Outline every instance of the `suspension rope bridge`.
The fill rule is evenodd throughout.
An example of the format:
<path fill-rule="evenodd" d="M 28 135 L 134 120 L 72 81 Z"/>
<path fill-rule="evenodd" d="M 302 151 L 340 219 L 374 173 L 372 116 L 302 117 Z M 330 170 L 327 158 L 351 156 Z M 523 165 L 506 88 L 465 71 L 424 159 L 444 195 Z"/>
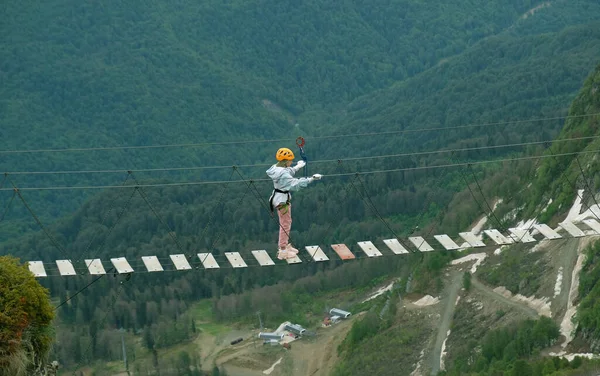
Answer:
<path fill-rule="evenodd" d="M 388 248 L 384 252 L 370 240 L 360 241 L 355 243 L 367 258 L 406 255 L 412 252 L 459 251 L 471 248 L 495 247 L 520 243 L 527 244 L 548 240 L 569 239 L 590 236 L 600 236 L 600 222 L 591 218 L 587 218 L 578 224 L 568 221 L 562 222 L 554 229 L 545 224 L 532 224 L 533 230 L 521 228 L 509 228 L 507 234 L 495 229 L 485 229 L 482 233 L 494 243 L 486 244 L 482 236 L 472 232 L 462 232 L 458 234 L 463 241 L 456 241 L 446 233 L 432 236 L 439 244 L 430 244 L 424 237 L 418 236 L 408 237 L 412 249 L 407 249 L 398 238 L 383 239 L 382 243 Z M 108 260 L 94 259 L 86 259 L 82 262 L 76 263 L 69 260 L 57 260 L 53 263 L 45 263 L 41 261 L 28 261 L 28 268 L 37 277 L 90 275 L 95 276 L 107 274 L 106 265 L 110 264 L 115 272 L 119 274 L 184 271 L 203 268 L 207 270 L 225 268 L 238 269 L 256 266 L 265 267 L 287 264 L 276 264 L 266 250 L 253 250 L 249 252 L 255 260 L 251 263 L 246 253 L 246 260 L 240 252 L 226 252 L 222 255 L 211 253 L 197 253 L 199 262 L 194 263 L 184 254 L 170 254 L 168 258 L 160 258 L 156 256 L 141 256 L 141 263 L 129 260 L 125 257 L 115 257 Z M 346 244 L 330 244 L 331 250 L 343 261 L 353 260 L 359 258 Z M 305 246 L 306 256 L 315 262 L 330 261 L 329 257 L 320 245 Z M 302 259 L 297 254 L 295 258 L 284 260 L 290 265 L 302 263 Z M 48 273 L 48 269 L 58 273 Z"/>
<path fill-rule="evenodd" d="M 34 261 L 27 262 L 30 271 L 37 277 L 98 276 L 94 280 L 61 303 L 59 307 L 108 274 L 124 275 L 129 279 L 133 273 L 179 272 L 190 270 L 239 269 L 291 265 L 306 262 L 319 263 L 337 259 L 346 261 L 368 258 L 390 257 L 439 251 L 460 251 L 470 248 L 485 249 L 491 247 L 592 236 L 600 236 L 600 217 L 588 207 L 588 212 L 599 220 L 586 218 L 576 224 L 571 221 L 564 221 L 555 228 L 532 221 L 527 228 L 504 228 L 485 198 L 472 166 L 484 164 L 528 160 L 536 160 L 538 164 L 542 159 L 573 155 L 579 164 L 579 155 L 596 153 L 600 150 L 589 150 L 561 153 L 548 153 L 519 157 L 462 162 L 455 161 L 455 153 L 549 144 L 551 140 L 522 143 L 436 150 L 374 156 L 368 156 L 331 160 L 315 160 L 310 163 L 326 163 L 337 162 L 337 171 L 324 177 L 353 177 L 344 189 L 345 194 L 353 187 L 365 204 L 395 237 L 382 240 L 382 245 L 372 240 L 358 241 L 356 245 L 330 244 L 323 248 L 319 244 L 304 246 L 306 253 L 281 262 L 273 261 L 266 249 L 247 252 L 185 252 L 172 230 L 155 209 L 144 191 L 145 187 L 161 187 L 244 183 L 247 189 L 241 197 L 240 204 L 250 190 L 262 206 L 268 209 L 256 185 L 272 179 L 248 179 L 241 174 L 239 167 L 265 167 L 271 164 L 258 164 L 235 166 L 194 166 L 190 167 L 100 170 L 44 171 L 21 171 L 5 172 L 0 187 L 0 191 L 12 191 L 13 194 L 0 219 L 2 221 L 15 198 L 19 198 L 54 246 L 59 250 L 63 258 L 52 262 Z M 87 256 L 95 239 L 95 234 L 82 255 L 74 261 L 44 226 L 23 197 L 21 191 L 96 189 L 121 189 L 132 188 L 131 194 L 109 230 L 110 234 L 124 214 L 137 192 L 170 234 L 180 253 L 170 254 L 166 257 L 146 256 L 134 260 L 121 256 L 104 260 Z M 459 170 L 474 200 L 489 219 L 494 218 L 500 229 L 485 229 L 481 235 L 473 232 L 462 232 L 455 236 L 444 234 L 430 236 L 434 227 L 424 236 L 412 236 L 418 227 L 414 227 L 407 239 L 400 238 L 379 212 L 366 191 L 362 176 L 395 172 L 455 168 L 468 168 L 490 213 L 488 213 L 476 197 L 461 169 Z M 75 174 L 99 173 L 104 174 L 127 172 L 127 176 L 121 185 L 112 185 L 25 187 L 17 187 L 10 179 L 10 175 Z M 403 157 L 432 155 L 450 152 L 453 163 L 357 172 L 345 172 L 341 169 L 343 162 Z M 133 176 L 133 172 L 149 172 L 233 168 L 229 181 L 209 181 L 161 183 L 141 183 Z M 141 149 L 145 149 L 284 141 L 285 140 L 252 140 L 191 144 L 134 146 L 59 149 L 3 150 L 0 154 Z M 368 136 L 423 132 L 552 120 L 598 116 L 598 114 L 571 116 L 437 128 L 351 134 L 308 138 L 312 140 L 339 137 Z M 553 143 L 596 140 L 599 136 L 554 139 Z M 209 249 L 214 248 L 224 230 L 220 230 Z M 102 221 L 102 225 L 114 208 L 116 199 Z M 212 220 L 212 215 L 201 234 L 203 238 Z M 12 188 L 3 187 L 7 180 L 12 184 Z M 233 180 L 236 171 L 241 180 Z M 484 243 L 484 235 L 493 243 Z M 583 168 L 579 166 L 588 188 Z M 98 250 L 105 246 L 107 235 Z M 218 203 L 224 199 L 224 188 Z M 329 223 L 327 234 L 334 223 Z M 427 208 L 423 207 L 420 219 Z M 357 187 L 356 181 L 360 184 L 362 191 Z"/>
<path fill-rule="evenodd" d="M 273 261 L 266 250 L 251 250 L 254 262 L 247 257 L 245 259 L 240 252 L 226 252 L 222 255 L 207 252 L 194 254 L 171 254 L 168 259 L 155 256 L 142 256 L 141 263 L 122 257 L 110 258 L 109 262 L 112 267 L 107 270 L 105 266 L 109 263 L 98 258 L 85 258 L 82 263 L 83 255 L 74 262 L 69 257 L 50 263 L 39 261 L 28 261 L 28 268 L 37 277 L 88 275 L 101 276 L 111 272 L 121 274 L 181 271 L 196 269 L 246 268 L 255 266 L 264 267 L 280 265 Z M 384 253 L 370 239 L 355 243 L 367 258 L 415 253 L 441 251 L 456 251 L 465 249 L 507 245 L 587 236 L 600 236 L 600 222 L 590 218 L 583 221 L 584 229 L 571 222 L 562 222 L 555 230 L 544 224 L 531 224 L 528 229 L 516 228 L 487 229 L 482 232 L 494 243 L 486 244 L 481 236 L 472 232 L 462 232 L 458 234 L 462 240 L 457 242 L 447 234 L 434 235 L 433 238 L 442 248 L 430 244 L 429 236 L 408 236 L 409 244 L 397 236 L 382 241 L 387 249 Z M 118 217 L 119 220 L 137 191 L 164 226 L 168 226 L 160 217 L 142 190 L 148 184 L 141 184 L 134 178 L 136 185 L 127 185 L 127 182 L 132 172 L 119 187 L 131 187 L 133 191 Z M 55 247 L 66 257 L 66 252 L 42 224 L 22 195 L 19 188 L 13 185 L 13 195 L 9 205 L 17 195 Z M 319 262 L 330 261 L 329 257 L 320 245 L 304 246 L 307 253 L 305 261 Z M 330 244 L 331 248 L 340 259 L 346 261 L 360 258 L 345 244 Z M 333 176 L 354 176 L 354 180 L 349 183 L 360 193 L 354 182 L 360 179 L 361 173 L 340 173 Z M 378 213 L 370 198 L 361 195 L 362 200 L 366 201 L 393 234 L 392 229 Z M 586 150 L 575 153 L 549 154 L 534 157 L 538 162 L 542 158 L 586 153 Z M 234 167 L 230 182 L 236 170 L 249 190 L 253 187 L 254 180 L 248 180 Z M 298 256 L 285 260 L 288 265 L 303 263 L 302 258 Z M 478 162 L 466 163 L 453 163 L 448 166 L 469 166 Z M 169 233 L 180 249 L 182 248 L 169 227 Z M 510 158 L 510 160 L 533 159 L 533 157 Z M 493 210 L 486 200 L 486 205 L 493 215 Z M 592 209 L 588 211 L 600 220 Z M 365 189 L 362 179 L 360 181 L 364 193 Z M 111 228 L 109 232 L 117 225 L 118 219 Z M 194 262 L 193 256 L 198 256 L 198 261 Z M 218 240 L 220 233 L 213 243 L 213 247 Z M 475 180 L 482 195 L 480 184 Z M 204 230 L 205 235 L 209 220 Z M 474 192 L 470 191 L 475 200 Z M 8 179 L 6 175 L 3 183 Z M 92 239 L 86 253 L 94 239 Z"/>
<path fill-rule="evenodd" d="M 357 242 L 358 247 L 368 258 L 438 251 L 458 251 L 470 248 L 480 248 L 537 242 L 543 240 L 555 240 L 569 238 L 578 238 L 586 236 L 600 236 L 600 223 L 592 218 L 581 218 L 579 227 L 571 221 L 561 222 L 557 228 L 553 229 L 547 225 L 532 222 L 527 229 L 519 228 L 503 229 L 505 234 L 496 229 L 487 229 L 482 231 L 494 244 L 485 244 L 483 237 L 473 232 L 462 232 L 458 234 L 463 241 L 458 243 L 446 233 L 432 236 L 443 248 L 433 247 L 424 236 L 409 236 L 410 247 L 398 237 L 382 240 L 388 250 L 384 253 L 370 240 Z M 141 264 L 134 262 L 135 269 L 125 257 L 110 258 L 112 267 L 109 271 L 121 274 L 181 271 L 196 269 L 213 269 L 230 268 L 237 269 L 255 266 L 266 267 L 286 264 L 276 264 L 266 250 L 250 250 L 255 261 L 254 265 L 248 258 L 244 259 L 240 252 L 226 252 L 222 255 L 207 252 L 196 254 L 200 262 L 194 262 L 192 254 L 171 254 L 168 259 L 155 256 L 141 256 L 145 270 L 141 268 Z M 70 259 L 56 260 L 55 270 L 59 274 L 47 273 L 46 268 L 51 269 L 55 265 L 38 261 L 28 261 L 29 270 L 37 277 L 86 275 L 106 275 L 107 271 L 101 259 L 85 259 L 85 268 L 78 264 L 81 258 L 74 263 Z M 317 262 L 330 261 L 329 257 L 319 245 L 304 246 L 310 261 Z M 346 244 L 330 244 L 331 248 L 340 259 L 345 261 L 360 258 L 355 255 Z M 133 195 L 138 192 L 157 217 L 169 229 L 169 233 L 180 250 L 182 246 L 172 234 L 172 230 L 161 218 L 137 184 L 127 203 L 129 203 Z M 15 191 L 48 236 L 52 239 L 18 191 Z M 285 260 L 288 265 L 302 263 L 302 259 L 297 254 L 294 258 Z M 248 183 L 240 172 L 234 168 L 231 178 L 236 171 L 247 184 L 248 191 L 253 187 L 252 180 Z M 395 234 L 368 198 L 379 219 Z M 592 207 L 587 206 L 588 217 L 593 216 L 600 219 Z M 577 191 L 578 198 L 583 202 L 582 191 Z M 221 232 L 212 243 L 213 249 L 221 234 Z M 58 249 L 65 255 L 63 248 L 55 243 Z M 493 215 L 493 210 L 486 200 L 487 207 Z M 473 175 L 483 197 L 479 183 L 473 173 Z M 118 218 L 120 218 L 127 207 L 126 204 Z M 240 201 L 244 199 L 247 191 L 241 196 Z M 210 224 L 206 224 L 203 235 Z M 352 180 L 351 185 L 358 191 Z M 363 200 L 368 201 L 366 197 L 360 196 Z M 259 192 L 256 198 L 260 201 Z M 596 207 L 599 212 L 600 208 L 596 203 Z M 582 167 L 581 174 L 585 177 Z M 355 176 L 360 180 L 360 174 Z M 361 180 L 362 188 L 366 190 Z M 116 226 L 118 219 L 111 229 Z"/>

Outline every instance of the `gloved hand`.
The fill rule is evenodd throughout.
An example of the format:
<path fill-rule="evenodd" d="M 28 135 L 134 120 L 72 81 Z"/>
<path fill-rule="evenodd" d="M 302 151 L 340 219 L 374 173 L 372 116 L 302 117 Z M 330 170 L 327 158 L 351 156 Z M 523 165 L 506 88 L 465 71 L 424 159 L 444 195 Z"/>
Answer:
<path fill-rule="evenodd" d="M 305 160 L 301 160 L 297 162 L 296 166 L 293 167 L 293 168 L 296 172 L 300 170 L 300 169 L 306 165 L 307 164 L 303 161 Z"/>
<path fill-rule="evenodd" d="M 308 177 L 309 183 L 311 183 L 315 180 L 319 180 L 323 177 L 322 176 L 321 174 L 314 174 L 314 175 L 309 178 Z"/>

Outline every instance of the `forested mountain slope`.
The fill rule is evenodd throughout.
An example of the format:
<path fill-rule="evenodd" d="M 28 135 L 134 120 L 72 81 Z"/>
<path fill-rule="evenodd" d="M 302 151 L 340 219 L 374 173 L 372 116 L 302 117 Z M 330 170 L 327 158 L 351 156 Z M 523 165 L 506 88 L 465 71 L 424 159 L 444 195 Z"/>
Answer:
<path fill-rule="evenodd" d="M 0 131 L 7 149 L 61 148 L 161 144 L 285 137 L 330 135 L 362 129 L 422 128 L 437 124 L 448 126 L 466 122 L 492 121 L 560 113 L 597 57 L 597 26 L 592 23 L 600 9 L 592 0 L 557 1 L 532 13 L 543 1 L 493 1 L 480 4 L 465 0 L 446 2 L 443 6 L 422 1 L 390 1 L 375 7 L 360 1 L 343 3 L 323 0 L 300 4 L 289 2 L 164 2 L 83 4 L 64 0 L 38 6 L 28 1 L 7 5 L 1 43 Z M 2 154 L 0 170 L 11 171 L 176 167 L 268 161 L 279 144 L 254 144 L 233 146 L 57 153 Z M 119 184 L 123 174 L 84 174 L 80 175 L 14 175 L 10 178 L 19 186 L 84 185 L 90 183 Z M 76 192 L 29 192 L 34 203 L 45 203 L 41 218 L 51 219 L 76 209 L 90 193 Z M 332 149 L 327 143 L 310 143 L 311 158 L 338 158 L 371 151 L 372 145 L 353 138 Z M 450 145 L 445 135 L 422 135 L 403 144 L 403 138 L 372 140 L 383 154 L 403 147 L 411 150 L 433 140 L 433 145 Z M 179 180 L 223 177 L 227 174 L 210 170 L 149 174 L 143 178 Z M 495 98 L 506 97 L 505 104 L 490 101 L 482 85 L 491 81 Z M 529 103 L 515 104 L 525 97 L 514 97 L 515 87 L 526 88 Z M 15 233 L 27 228 L 13 220 L 21 215 L 14 213 L 6 219 L 13 222 Z M 475 102 L 459 113 L 457 104 Z M 457 90 L 465 96 L 448 103 Z M 541 80 L 550 89 L 533 88 Z M 559 123 L 551 123 L 548 132 L 556 132 Z M 506 76 L 511 71 L 521 72 L 509 81 Z M 472 134 L 458 133 L 459 137 L 480 138 Z M 379 94 L 363 97 L 376 90 L 385 90 Z M 354 99 L 347 116 L 345 106 Z M 494 55 L 495 65 L 485 61 Z M 579 25 L 580 29 L 564 30 Z"/>
<path fill-rule="evenodd" d="M 465 0 L 450 2 L 445 10 L 422 2 L 391 2 L 375 9 L 358 1 L 344 4 L 324 0 L 298 5 L 291 2 L 163 2 L 86 4 L 63 0 L 50 3 L 41 8 L 27 2 L 7 6 L 7 22 L 3 22 L 3 90 L 4 106 L 2 131 L 12 136 L 6 149 L 32 147 L 65 147 L 78 145 L 173 143 L 177 141 L 238 138 L 249 133 L 264 137 L 277 131 L 271 121 L 251 131 L 250 126 L 261 124 L 268 116 L 259 102 L 263 99 L 289 98 L 290 106 L 320 104 L 327 99 L 340 105 L 357 96 L 420 72 L 482 38 L 507 27 L 538 1 L 489 2 L 483 7 L 473 7 Z"/>
<path fill-rule="evenodd" d="M 446 290 L 439 295 L 441 300 L 453 308 L 449 317 L 451 330 L 442 333 L 444 343 L 441 353 L 428 353 L 434 345 L 430 337 L 420 338 L 419 345 L 412 332 L 420 329 L 422 324 L 411 326 L 411 331 L 403 328 L 414 315 L 415 306 L 405 302 L 400 312 L 391 320 L 376 317 L 384 302 L 372 309 L 364 319 L 355 323 L 340 352 L 342 358 L 334 375 L 357 375 L 374 370 L 381 374 L 425 374 L 441 364 L 442 375 L 574 375 L 597 374 L 599 361 L 586 362 L 572 353 L 596 355 L 600 336 L 598 321 L 598 295 L 600 291 L 599 236 L 583 239 L 566 239 L 555 242 L 546 242 L 473 250 L 483 257 L 481 265 L 459 269 L 448 264 L 441 273 L 447 289 L 454 287 L 457 296 L 449 296 Z M 597 160 L 600 113 L 600 64 L 585 81 L 569 110 L 569 118 L 557 139 L 533 168 L 519 170 L 517 163 L 507 163 L 503 169 L 482 180 L 483 192 L 491 200 L 504 199 L 492 215 L 484 206 L 479 208 L 490 221 L 484 227 L 514 226 L 521 220 L 532 219 L 555 226 L 570 211 L 579 189 L 585 190 L 581 212 L 593 207 L 597 213 L 598 180 L 595 176 L 598 168 Z M 388 367 L 398 353 L 390 351 L 391 343 L 405 341 L 424 349 L 419 359 L 416 350 L 408 355 L 413 357 L 412 363 L 399 371 Z M 474 198 L 471 191 L 464 191 L 454 197 L 448 214 L 441 221 L 440 228 L 447 228 L 457 221 L 453 212 L 469 205 L 464 203 L 482 197 L 478 192 Z M 506 179 L 513 179 L 512 174 L 517 175 L 511 194 L 501 192 L 493 186 Z M 573 318 L 559 298 L 561 287 L 567 291 L 568 301 L 577 310 Z M 559 139 L 575 137 L 593 137 L 567 145 Z M 448 311 L 441 308 L 427 312 L 435 317 L 436 326 L 445 319 L 434 314 Z M 533 319 L 522 315 L 528 309 L 533 311 Z M 519 300 L 507 298 L 521 293 Z M 571 155 L 551 157 L 551 153 Z M 494 222 L 497 217 L 503 218 L 503 223 Z M 410 299 L 401 288 L 398 293 Z M 509 295 L 501 295 L 502 289 L 509 291 Z M 567 333 L 571 324 L 574 334 Z M 538 307 L 548 309 L 545 315 Z M 457 258 L 466 254 L 452 253 Z M 513 215 L 505 215 L 511 209 Z"/>
<path fill-rule="evenodd" d="M 306 133 L 311 160 L 376 155 L 443 147 L 478 146 L 553 139 L 564 122 L 557 120 L 500 127 L 490 126 L 471 131 L 430 132 L 394 137 L 362 137 L 310 141 L 312 136 L 359 132 L 458 126 L 468 124 L 563 116 L 588 73 L 600 61 L 599 5 L 594 0 L 556 1 L 529 14 L 541 1 L 451 2 L 442 6 L 423 1 L 391 1 L 376 9 L 363 2 L 340 5 L 336 2 L 317 1 L 297 5 L 290 2 L 162 2 L 93 4 L 64 1 L 38 6 L 28 2 L 7 4 L 8 21 L 2 24 L 0 71 L 0 135 L 7 140 L 5 149 L 152 144 L 289 137 L 289 147 L 298 133 Z M 52 191 L 22 193 L 56 240 L 56 245 L 42 233 L 20 236 L 37 225 L 16 197 L 2 224 L 0 254 L 14 254 L 26 260 L 75 259 L 81 268 L 84 257 L 125 257 L 138 260 L 141 256 L 183 253 L 192 258 L 197 252 L 239 250 L 247 260 L 251 249 L 274 249 L 277 225 L 244 183 L 231 184 L 143 189 L 159 218 L 135 188 L 96 193 Z M 367 262 L 336 269 L 338 261 L 325 265 L 306 264 L 288 269 L 171 273 L 135 276 L 117 300 L 118 279 L 104 279 L 62 307 L 56 354 L 67 367 L 93 359 L 103 361 L 119 357 L 108 345 L 120 327 L 135 333 L 175 333 L 160 345 L 176 343 L 189 337 L 192 328 L 185 315 L 189 304 L 198 299 L 246 292 L 252 288 L 307 277 L 297 290 L 307 295 L 339 286 L 342 274 L 358 284 L 387 273 L 397 273 L 408 264 Z M 358 179 L 329 177 L 294 196 L 294 241 L 298 246 L 390 237 L 390 232 L 363 200 Z M 0 167 L 6 171 L 152 167 L 269 162 L 278 144 L 138 151 L 37 154 L 3 154 Z M 443 217 L 444 208 L 465 188 L 460 176 L 448 169 L 363 176 L 365 190 L 397 235 L 407 235 L 415 227 Z M 310 164 L 311 172 L 332 173 L 449 163 L 448 154 L 425 158 L 390 158 L 337 166 L 333 163 Z M 120 184 L 126 174 L 66 176 L 8 175 L 18 185 Z M 228 179 L 232 171 L 226 167 L 216 172 L 134 173 L 141 182 Z M 452 212 L 461 220 L 443 220 L 441 228 L 461 231 L 480 214 L 468 197 Z M 66 280 L 54 278 L 44 282 L 61 301 L 91 280 L 79 277 Z M 471 160 L 523 152 L 514 148 L 497 152 L 487 151 L 458 154 L 456 159 Z M 440 270 L 448 256 L 435 254 L 426 260 L 422 279 Z M 499 195 L 514 191 L 515 178 L 483 183 Z M 253 305 L 233 297 L 219 302 L 223 313 L 228 302 L 240 302 L 239 314 L 252 314 Z M 266 166 L 240 169 L 245 176 L 263 178 Z M 257 182 L 257 197 L 268 198 L 270 183 Z M 296 295 L 280 296 L 289 314 Z M 515 175 L 533 168 L 529 165 L 503 171 Z M 82 344 L 92 343 L 88 358 L 78 350 Z M 11 191 L 2 193 L 3 203 L 11 201 Z M 116 298 L 115 309 L 105 311 Z M 265 107 L 265 98 L 276 105 Z M 485 171 L 495 175 L 497 166 Z M 312 277 L 320 270 L 327 276 Z"/>
<path fill-rule="evenodd" d="M 521 122 L 505 125 L 495 123 L 565 115 L 571 101 L 598 60 L 598 24 L 594 21 L 549 32 L 533 33 L 538 28 L 546 30 L 542 15 L 549 13 L 558 17 L 563 10 L 552 6 L 521 22 L 527 23 L 529 33 L 520 33 L 526 27 L 522 25 L 480 42 L 458 56 L 448 59 L 416 77 L 395 84 L 386 89 L 351 102 L 345 117 L 339 122 L 345 124 L 344 133 L 364 129 L 377 130 L 459 127 L 471 124 L 491 124 L 484 127 L 408 134 L 402 139 L 378 139 L 380 149 L 390 148 L 392 143 L 403 149 L 412 149 L 415 145 L 437 148 L 476 144 L 497 144 L 545 139 L 550 140 L 557 135 L 562 125 L 562 121 Z"/>

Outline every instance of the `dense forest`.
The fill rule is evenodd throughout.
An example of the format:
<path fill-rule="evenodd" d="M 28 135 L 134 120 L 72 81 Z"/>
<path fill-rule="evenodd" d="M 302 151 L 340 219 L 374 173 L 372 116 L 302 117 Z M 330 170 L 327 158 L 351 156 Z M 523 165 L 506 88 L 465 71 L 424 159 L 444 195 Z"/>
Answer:
<path fill-rule="evenodd" d="M 407 133 L 395 137 L 345 138 L 310 141 L 310 137 L 358 132 L 459 126 L 468 124 L 564 116 L 569 103 L 600 56 L 597 17 L 600 7 L 595 1 L 556 2 L 528 17 L 522 16 L 542 1 L 494 1 L 474 6 L 468 1 L 451 1 L 443 9 L 420 1 L 395 1 L 373 8 L 358 2 L 339 4 L 323 0 L 297 7 L 289 2 L 267 4 L 214 2 L 198 4 L 192 2 L 131 4 L 127 7 L 56 1 L 46 9 L 34 8 L 28 2 L 7 7 L 9 22 L 3 23 L 2 69 L 6 82 L 0 90 L 4 111 L 0 111 L 0 131 L 7 143 L 3 150 L 186 143 L 289 137 L 289 147 L 297 135 L 307 136 L 307 150 L 312 161 L 443 148 L 484 146 L 553 139 L 563 123 L 559 120 L 443 132 Z M 269 163 L 280 142 L 248 145 L 56 153 L 2 154 L 1 171 L 95 170 Z M 49 221 L 76 210 L 93 191 L 29 191 L 27 198 L 42 209 L 37 215 Z M 8 176 L 17 186 L 120 184 L 126 173 L 65 175 L 15 174 Z M 139 173 L 143 181 L 180 181 L 228 178 L 227 169 Z M 352 170 L 391 166 L 409 166 L 448 162 L 448 154 L 424 158 L 397 158 L 369 161 L 347 167 Z M 7 226 L 0 233 L 0 240 L 36 227 L 22 218 L 27 214 L 16 211 L 6 216 Z M 473 159 L 523 152 L 523 148 L 504 148 L 461 155 Z M 263 167 L 247 170 L 250 176 L 263 177 Z M 315 164 L 311 171 L 329 167 Z M 12 192 L 2 192 L 7 200 Z"/>
<path fill-rule="evenodd" d="M 597 119 L 564 120 L 570 104 L 600 58 L 600 5 L 593 0 L 557 1 L 527 17 L 523 16 L 543 1 L 515 0 L 473 5 L 471 1 L 455 0 L 442 7 L 423 1 L 389 1 L 375 8 L 361 1 L 339 2 L 321 0 L 298 4 L 291 2 L 190 1 L 86 4 L 63 0 L 40 5 L 27 2 L 6 5 L 7 21 L 0 25 L 0 80 L 0 135 L 5 139 L 0 168 L 8 173 L 2 187 L 113 184 L 126 184 L 128 188 L 103 191 L 1 191 L 0 254 L 14 254 L 25 260 L 71 259 L 83 273 L 86 258 L 128 257 L 136 271 L 144 269 L 140 256 L 157 255 L 166 267 L 169 254 L 184 253 L 195 267 L 201 266 L 196 253 L 212 252 L 225 267 L 224 251 L 239 250 L 251 267 L 245 270 L 192 271 L 184 273 L 136 274 L 129 280 L 111 274 L 95 282 L 89 277 L 43 279 L 58 306 L 87 283 L 95 283 L 59 308 L 57 342 L 52 354 L 69 368 L 95 360 L 119 360 L 118 342 L 123 328 L 129 341 L 142 337 L 145 348 L 153 352 L 193 337 L 197 332 L 188 307 L 200 298 L 214 298 L 213 310 L 217 320 L 243 320 L 258 309 L 270 312 L 265 319 L 272 322 L 294 315 L 302 323 L 301 307 L 315 314 L 323 307 L 306 305 L 309 298 L 343 286 L 362 286 L 386 275 L 415 275 L 414 291 L 437 291 L 440 287 L 439 271 L 453 256 L 445 253 L 342 264 L 326 244 L 345 243 L 361 258 L 356 241 L 373 239 L 380 248 L 382 239 L 419 232 L 431 241 L 429 226 L 454 233 L 467 227 L 484 211 L 463 188 L 478 181 L 487 197 L 510 196 L 531 179 L 537 166 L 530 161 L 457 168 L 410 170 L 386 174 L 327 177 L 294 196 L 294 244 L 320 244 L 333 261 L 318 264 L 303 256 L 303 264 L 293 268 L 258 269 L 250 249 L 274 250 L 277 225 L 264 206 L 272 183 L 259 181 L 248 187 L 241 179 L 262 178 L 278 146 L 292 146 L 295 136 L 306 135 L 311 173 L 342 174 L 381 169 L 404 169 L 544 152 L 546 145 L 354 161 L 334 162 L 339 159 L 439 149 L 484 147 L 523 142 L 551 141 L 566 123 L 563 138 L 595 134 Z M 155 149 L 10 154 L 8 150 L 190 143 L 277 138 L 288 142 Z M 260 164 L 256 167 L 182 171 L 105 174 L 18 174 L 9 172 L 206 166 Z M 135 189 L 135 184 L 211 180 L 239 180 L 232 184 Z M 414 130 L 449 127 L 447 132 L 437 131 L 363 137 L 317 138 L 352 133 Z M 197 369 L 198 360 L 184 354 L 165 361 L 170 368 Z M 345 346 L 347 355 L 365 338 L 360 326 Z M 583 103 L 580 98 L 571 109 L 571 115 L 599 107 L 597 102 Z M 585 144 L 561 143 L 549 150 L 575 150 Z M 545 180 L 552 180 L 555 167 L 544 161 Z M 587 91 L 597 87 L 597 74 L 584 83 Z M 531 201 L 537 204 L 546 197 L 538 193 Z M 484 371 L 496 367 L 487 357 Z M 40 232 L 34 213 L 48 232 Z M 534 117 L 553 120 L 520 122 Z M 453 129 L 470 124 L 482 125 L 475 128 Z M 394 327 L 391 318 L 381 329 Z M 519 334 L 502 332 L 503 339 Z"/>
<path fill-rule="evenodd" d="M 550 346 L 559 338 L 559 327 L 549 318 L 543 317 L 536 321 L 529 320 L 519 323 L 518 326 L 489 331 L 483 339 L 474 339 L 471 347 L 454 362 L 452 369 L 441 373 L 441 375 L 495 375 L 499 374 L 510 375 L 529 375 L 534 376 L 557 375 L 570 375 L 584 374 L 598 368 L 598 363 L 585 361 L 580 357 L 576 357 L 571 362 L 564 358 L 554 357 L 540 357 L 540 350 Z M 479 354 L 475 351 L 475 347 L 481 350 Z"/>

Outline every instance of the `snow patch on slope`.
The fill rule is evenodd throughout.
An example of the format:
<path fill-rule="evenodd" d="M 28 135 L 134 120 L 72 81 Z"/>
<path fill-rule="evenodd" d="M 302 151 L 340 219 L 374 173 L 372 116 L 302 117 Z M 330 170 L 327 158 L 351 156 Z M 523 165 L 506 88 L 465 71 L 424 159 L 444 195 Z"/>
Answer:
<path fill-rule="evenodd" d="M 461 258 L 453 260 L 450 265 L 456 265 L 462 263 L 471 261 L 476 260 L 476 261 L 471 268 L 470 272 L 473 274 L 475 273 L 479 265 L 484 261 L 487 256 L 485 253 L 479 253 L 475 254 L 471 254 Z"/>
<path fill-rule="evenodd" d="M 567 307 L 567 310 L 560 325 L 560 332 L 564 335 L 566 339 L 561 346 L 564 348 L 573 340 L 576 327 L 572 320 L 578 308 L 572 302 L 577 298 L 579 285 L 579 274 L 583 266 L 585 259 L 585 254 L 581 253 L 578 256 L 572 276 L 571 288 L 569 292 Z M 580 249 L 584 248 L 580 244 Z"/>
<path fill-rule="evenodd" d="M 415 369 L 410 375 L 411 376 L 422 376 L 421 370 L 420 370 L 424 355 L 425 351 L 425 349 L 423 349 L 420 354 L 420 357 Z"/>
<path fill-rule="evenodd" d="M 563 267 L 561 266 L 558 270 L 557 280 L 556 281 L 554 289 L 554 297 L 556 297 L 560 294 L 562 290 L 563 272 Z"/>
<path fill-rule="evenodd" d="M 519 294 L 513 295 L 512 292 L 507 289 L 503 286 L 498 286 L 493 291 L 515 302 L 524 303 L 531 308 L 537 311 L 540 315 L 544 316 L 551 317 L 551 310 L 549 300 L 547 297 L 541 298 L 529 297 Z"/>
<path fill-rule="evenodd" d="M 263 371 L 263 375 L 264 374 L 268 375 L 272 373 L 277 365 L 280 364 L 283 358 L 281 358 L 273 364 L 269 369 Z"/>
<path fill-rule="evenodd" d="M 415 305 L 420 306 L 427 306 L 436 304 L 439 302 L 439 298 L 435 298 L 429 295 L 427 295 L 415 302 L 414 303 Z"/>
<path fill-rule="evenodd" d="M 590 359 L 594 359 L 599 357 L 598 354 L 588 353 L 583 353 L 567 354 L 563 351 L 559 353 L 550 352 L 549 355 L 552 356 L 564 358 L 570 361 L 571 361 L 576 357 L 586 358 Z"/>
<path fill-rule="evenodd" d="M 383 294 L 387 291 L 391 291 L 395 282 L 391 282 L 390 284 L 386 286 L 381 288 L 378 290 L 368 298 L 362 301 L 362 303 L 364 303 L 373 299 L 374 299 Z"/>

